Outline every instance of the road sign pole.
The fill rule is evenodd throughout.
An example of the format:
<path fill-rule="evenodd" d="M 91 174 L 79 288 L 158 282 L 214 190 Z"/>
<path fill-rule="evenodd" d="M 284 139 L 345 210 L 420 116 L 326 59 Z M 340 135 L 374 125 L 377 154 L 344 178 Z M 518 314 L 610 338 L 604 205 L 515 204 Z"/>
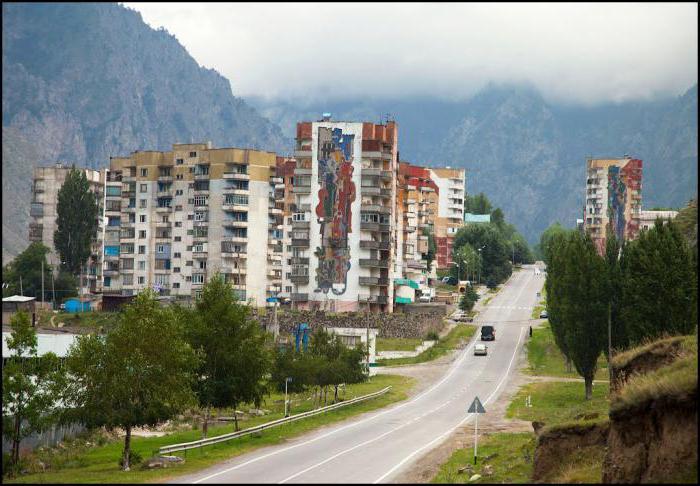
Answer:
<path fill-rule="evenodd" d="M 477 460 L 477 453 L 478 437 L 477 433 L 478 425 L 478 418 L 479 414 L 477 413 L 476 412 L 475 416 L 474 447 L 474 463 L 476 466 Z"/>

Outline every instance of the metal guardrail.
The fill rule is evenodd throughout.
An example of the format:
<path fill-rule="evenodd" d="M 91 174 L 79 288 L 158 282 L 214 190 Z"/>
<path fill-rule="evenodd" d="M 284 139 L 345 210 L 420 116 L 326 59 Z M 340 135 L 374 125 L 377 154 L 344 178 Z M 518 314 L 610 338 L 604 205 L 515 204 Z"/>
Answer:
<path fill-rule="evenodd" d="M 190 442 L 171 445 L 159 448 L 159 454 L 166 454 L 179 451 L 185 451 L 191 449 L 202 447 L 219 443 L 251 434 L 280 425 L 329 411 L 382 395 L 390 390 L 390 385 L 382 390 L 366 395 L 313 410 L 288 417 L 269 422 L 253 427 L 236 432 Z"/>

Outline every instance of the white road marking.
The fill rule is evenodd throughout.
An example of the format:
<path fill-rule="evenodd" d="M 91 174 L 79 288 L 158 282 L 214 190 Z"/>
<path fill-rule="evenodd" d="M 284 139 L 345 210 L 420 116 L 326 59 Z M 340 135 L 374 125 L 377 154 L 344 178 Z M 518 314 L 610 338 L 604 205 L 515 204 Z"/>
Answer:
<path fill-rule="evenodd" d="M 420 399 L 432 391 L 446 381 L 457 370 L 468 354 L 469 349 L 473 347 L 476 342 L 475 338 L 451 367 L 453 368 L 437 383 L 427 390 L 411 400 L 403 403 L 360 421 L 352 423 L 334 430 L 315 438 L 266 454 L 229 468 L 206 476 L 193 482 L 193 484 L 198 484 L 220 475 L 230 472 L 261 460 L 278 454 L 322 439 L 346 429 L 356 426 L 400 409 Z"/>
<path fill-rule="evenodd" d="M 423 450 L 442 440 L 463 424 L 475 414 L 469 414 L 456 425 L 439 436 L 407 456 L 386 473 L 373 482 L 376 484 L 380 482 L 400 467 L 414 456 Z M 488 397 L 484 403 L 485 406 L 500 388 L 503 383 L 508 376 L 514 359 L 519 349 L 520 342 L 525 328 L 523 326 L 520 332 L 518 341 L 505 374 L 492 394 Z"/>

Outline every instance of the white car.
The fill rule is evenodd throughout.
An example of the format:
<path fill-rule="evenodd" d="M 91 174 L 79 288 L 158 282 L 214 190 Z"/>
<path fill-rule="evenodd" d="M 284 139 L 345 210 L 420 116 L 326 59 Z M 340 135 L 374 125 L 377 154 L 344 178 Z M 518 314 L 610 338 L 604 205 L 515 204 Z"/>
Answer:
<path fill-rule="evenodd" d="M 481 355 L 486 356 L 488 347 L 484 344 L 476 344 L 474 348 L 474 355 Z"/>
<path fill-rule="evenodd" d="M 424 303 L 428 303 L 432 300 L 430 295 L 428 294 L 423 294 L 425 295 L 421 295 L 418 299 L 418 301 Z"/>

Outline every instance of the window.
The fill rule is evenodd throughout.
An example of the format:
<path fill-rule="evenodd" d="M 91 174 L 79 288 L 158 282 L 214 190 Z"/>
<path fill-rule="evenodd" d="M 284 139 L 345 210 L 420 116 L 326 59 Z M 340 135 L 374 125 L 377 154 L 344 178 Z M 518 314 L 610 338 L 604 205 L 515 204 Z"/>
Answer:
<path fill-rule="evenodd" d="M 111 277 L 104 277 L 104 286 L 106 287 L 110 287 L 111 285 Z"/>
<path fill-rule="evenodd" d="M 146 245 L 139 245 L 138 249 L 139 249 L 138 253 L 141 254 L 145 254 Z"/>
<path fill-rule="evenodd" d="M 186 264 L 186 266 L 191 266 L 189 267 L 193 266 L 193 261 L 187 261 Z"/>
<path fill-rule="evenodd" d="M 176 205 L 175 207 L 175 211 L 182 211 L 182 206 L 180 205 Z"/>
<path fill-rule="evenodd" d="M 140 199 L 140 208 L 147 208 L 147 199 Z"/>
<path fill-rule="evenodd" d="M 141 239 L 145 239 L 146 237 L 146 230 L 140 230 L 139 233 L 139 238 Z"/>
<path fill-rule="evenodd" d="M 203 284 L 204 282 L 204 274 L 200 274 L 202 273 L 198 274 L 193 274 L 192 277 L 192 283 L 195 284 Z"/>
<path fill-rule="evenodd" d="M 195 252 L 203 252 L 205 251 L 203 242 L 192 246 L 192 251 Z"/>
<path fill-rule="evenodd" d="M 355 346 L 361 342 L 359 336 L 346 336 L 340 335 L 339 338 L 341 343 L 343 343 L 346 347 L 350 348 L 354 348 Z"/>
<path fill-rule="evenodd" d="M 142 193 L 146 193 L 147 191 L 147 184 L 140 184 L 140 192 Z"/>
<path fill-rule="evenodd" d="M 174 224 L 175 227 L 177 228 L 182 227 L 182 222 L 178 221 L 177 220 Z"/>
<path fill-rule="evenodd" d="M 169 270 L 170 268 L 170 260 L 168 259 L 156 259 L 155 264 L 155 269 L 158 270 Z"/>
<path fill-rule="evenodd" d="M 206 269 L 207 267 L 207 261 L 205 260 L 198 260 L 198 264 L 197 268 L 202 269 Z"/>
<path fill-rule="evenodd" d="M 176 165 L 182 165 L 184 163 L 184 159 L 180 158 L 179 158 L 177 159 L 176 160 Z"/>
<path fill-rule="evenodd" d="M 174 267 L 173 269 L 173 273 L 180 273 L 180 267 Z"/>
<path fill-rule="evenodd" d="M 157 244 L 156 247 L 156 252 L 159 253 L 165 253 L 167 245 L 159 244 Z"/>
<path fill-rule="evenodd" d="M 248 195 L 232 194 L 226 194 L 224 200 L 224 204 L 231 205 L 248 205 Z"/>
<path fill-rule="evenodd" d="M 117 244 L 117 246 L 105 246 L 105 248 L 104 252 L 106 256 L 118 256 L 120 253 L 120 248 Z"/>
<path fill-rule="evenodd" d="M 176 174 L 176 179 L 178 180 L 182 180 L 183 178 L 183 174 Z"/>
<path fill-rule="evenodd" d="M 148 169 L 146 168 L 141 168 L 140 173 L 141 173 L 141 177 L 147 177 L 148 173 Z M 145 192 L 145 190 L 140 191 L 143 192 Z M 144 186 L 143 184 L 142 187 Z"/>
<path fill-rule="evenodd" d="M 189 157 L 197 157 L 197 152 L 190 152 L 189 155 Z"/>
<path fill-rule="evenodd" d="M 303 222 L 310 221 L 310 218 L 307 217 L 307 213 L 303 212 L 301 213 L 294 213 L 293 216 L 293 222 Z"/>
<path fill-rule="evenodd" d="M 192 278 L 191 276 L 186 276 L 185 278 L 186 282 L 191 282 Z"/>
<path fill-rule="evenodd" d="M 291 293 L 292 291 L 292 286 L 286 286 L 285 289 L 286 292 Z"/>
<path fill-rule="evenodd" d="M 195 227 L 193 231 L 193 236 L 194 238 L 198 238 L 207 237 L 208 235 L 208 228 L 206 227 Z M 237 229 L 242 229 L 240 228 L 234 228 L 234 230 Z"/>
<path fill-rule="evenodd" d="M 143 276 L 139 276 L 138 279 L 138 284 L 141 285 L 145 284 L 145 277 Z"/>
<path fill-rule="evenodd" d="M 195 168 L 194 174 L 197 175 L 208 175 L 209 173 L 209 166 L 207 165 L 198 164 Z"/>
<path fill-rule="evenodd" d="M 117 186 L 107 186 L 106 191 L 106 195 L 109 196 L 120 196 L 121 194 L 121 187 Z"/>
<path fill-rule="evenodd" d="M 179 258 L 181 257 L 181 253 L 179 252 L 175 252 L 174 254 L 174 258 Z"/>
<path fill-rule="evenodd" d="M 134 251 L 134 244 L 132 243 L 122 243 L 121 246 L 120 253 L 127 254 L 132 254 Z M 133 263 L 132 265 L 131 269 L 132 267 L 133 269 Z"/>
<path fill-rule="evenodd" d="M 173 288 L 178 289 L 180 288 L 180 283 L 173 283 Z"/>
<path fill-rule="evenodd" d="M 177 190 L 176 191 L 176 196 L 180 196 L 183 195 L 183 190 L 179 189 Z"/>
<path fill-rule="evenodd" d="M 208 197 L 203 195 L 198 195 L 194 197 L 194 205 L 197 206 L 206 206 L 207 204 Z"/>
<path fill-rule="evenodd" d="M 122 275 L 122 281 L 123 285 L 133 285 L 133 274 L 129 273 L 127 273 Z"/>
<path fill-rule="evenodd" d="M 146 221 L 146 215 L 140 215 L 139 218 L 139 222 L 141 223 L 145 223 Z"/>
<path fill-rule="evenodd" d="M 155 277 L 155 283 L 156 285 L 165 286 L 169 286 L 169 275 L 167 274 L 156 274 Z"/>
<path fill-rule="evenodd" d="M 140 260 L 138 263 L 138 270 L 145 270 L 146 268 L 146 261 L 144 260 Z"/>
<path fill-rule="evenodd" d="M 199 211 L 194 213 L 194 221 L 208 221 L 208 212 L 206 211 Z"/>

